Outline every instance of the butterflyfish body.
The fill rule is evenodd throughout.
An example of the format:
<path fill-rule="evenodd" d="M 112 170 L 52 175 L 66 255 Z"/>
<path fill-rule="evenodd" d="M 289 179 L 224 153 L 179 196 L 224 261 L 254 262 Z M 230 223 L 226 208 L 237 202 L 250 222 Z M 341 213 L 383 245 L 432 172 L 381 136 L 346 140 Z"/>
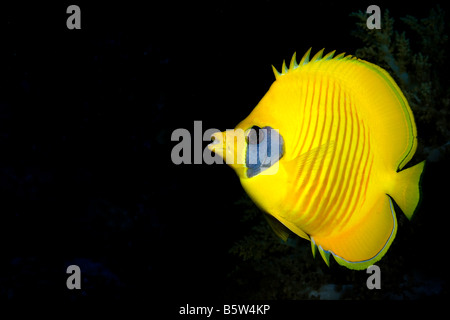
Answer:
<path fill-rule="evenodd" d="M 382 258 L 395 238 L 397 227 L 397 221 L 393 201 L 410 220 L 421 198 L 419 183 L 425 162 L 403 169 L 413 156 L 417 146 L 417 133 L 413 115 L 405 97 L 396 83 L 386 71 L 376 65 L 343 53 L 334 57 L 334 51 L 323 56 L 323 49 L 310 59 L 310 49 L 297 64 L 295 53 L 289 67 L 283 62 L 281 72 L 273 68 L 276 79 L 266 94 L 250 114 L 232 130 L 214 134 L 209 149 L 224 158 L 237 173 L 243 187 L 253 201 L 268 214 L 268 221 L 277 235 L 286 240 L 289 234 L 286 228 L 301 237 L 310 240 L 313 254 L 318 250 L 328 265 L 330 254 L 340 264 L 351 269 L 365 269 Z"/>

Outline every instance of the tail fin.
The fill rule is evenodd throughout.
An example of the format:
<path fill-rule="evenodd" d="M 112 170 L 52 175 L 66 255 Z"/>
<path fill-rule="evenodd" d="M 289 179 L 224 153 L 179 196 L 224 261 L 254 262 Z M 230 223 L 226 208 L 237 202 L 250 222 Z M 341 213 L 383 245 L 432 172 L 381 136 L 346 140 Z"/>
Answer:
<path fill-rule="evenodd" d="M 393 189 L 389 194 L 394 200 L 398 205 L 408 219 L 411 219 L 419 203 L 421 195 L 420 188 L 420 182 L 424 167 L 426 161 L 423 161 L 418 164 L 414 166 L 401 171 L 396 174 L 396 180 Z"/>

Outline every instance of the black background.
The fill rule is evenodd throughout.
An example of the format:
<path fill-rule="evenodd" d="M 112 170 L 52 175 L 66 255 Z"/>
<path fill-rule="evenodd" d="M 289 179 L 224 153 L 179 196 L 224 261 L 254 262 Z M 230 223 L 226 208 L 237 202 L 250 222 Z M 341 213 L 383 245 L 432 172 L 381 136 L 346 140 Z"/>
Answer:
<path fill-rule="evenodd" d="M 309 47 L 353 54 L 362 44 L 349 33 L 356 25 L 349 13 L 368 8 L 369 2 L 352 3 L 312 1 L 256 1 L 243 3 L 236 1 L 170 2 L 146 4 L 130 2 L 117 3 L 80 1 L 76 3 L 62 1 L 55 3 L 34 3 L 3 6 L 1 11 L 0 168 L 0 242 L 1 252 L 0 297 L 8 299 L 99 300 L 149 298 L 184 302 L 189 300 L 214 301 L 223 298 L 226 276 L 233 263 L 228 251 L 239 235 L 240 214 L 232 205 L 244 193 L 233 171 L 224 165 L 174 165 L 171 160 L 171 133 L 177 128 L 185 128 L 193 133 L 194 121 L 202 121 L 203 130 L 232 128 L 246 116 L 264 95 L 274 79 L 271 63 L 280 69 L 283 59 L 289 61 L 295 50 L 300 57 Z M 382 9 L 388 8 L 393 16 L 410 14 L 420 16 L 433 5 L 416 2 L 394 5 L 377 2 Z M 66 267 L 72 264 L 80 265 L 83 276 L 82 290 L 71 291 L 66 288 Z M 72 3 L 81 7 L 81 30 L 68 30 L 66 9 Z M 427 183 L 433 186 L 442 170 L 449 170 L 442 167 L 429 169 L 434 175 Z M 423 240 L 433 243 L 434 230 L 425 230 Z M 444 198 L 447 191 L 438 188 L 433 199 Z M 442 225 L 437 231 L 446 232 Z"/>

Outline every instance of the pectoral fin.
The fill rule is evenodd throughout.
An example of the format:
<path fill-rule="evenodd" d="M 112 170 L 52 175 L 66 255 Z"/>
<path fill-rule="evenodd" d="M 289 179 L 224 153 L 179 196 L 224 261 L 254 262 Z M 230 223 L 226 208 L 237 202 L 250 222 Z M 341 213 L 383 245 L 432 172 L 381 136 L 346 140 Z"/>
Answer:
<path fill-rule="evenodd" d="M 290 234 L 290 230 L 274 217 L 270 214 L 266 214 L 264 215 L 268 223 L 276 235 L 286 242 Z"/>

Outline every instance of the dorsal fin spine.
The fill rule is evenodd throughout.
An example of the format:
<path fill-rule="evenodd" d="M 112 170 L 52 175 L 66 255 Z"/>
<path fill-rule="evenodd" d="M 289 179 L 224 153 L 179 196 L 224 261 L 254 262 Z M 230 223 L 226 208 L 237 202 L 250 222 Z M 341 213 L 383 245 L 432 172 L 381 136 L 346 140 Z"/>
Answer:
<path fill-rule="evenodd" d="M 311 60 L 311 62 L 313 62 L 320 61 L 322 58 L 323 53 L 324 49 L 324 48 L 322 49 L 315 54 Z"/>
<path fill-rule="evenodd" d="M 301 66 L 307 64 L 309 62 L 309 58 L 310 54 L 312 48 L 309 48 L 308 50 L 302 58 L 298 65 Z"/>
<path fill-rule="evenodd" d="M 330 60 L 332 59 L 336 51 L 335 49 L 334 51 L 332 51 L 325 55 L 325 56 L 321 59 L 325 61 Z"/>
<path fill-rule="evenodd" d="M 309 48 L 302 58 L 298 64 L 296 58 L 296 51 L 293 55 L 290 62 L 289 66 L 288 68 L 284 59 L 281 69 L 280 73 L 272 64 L 272 68 L 276 79 L 277 79 L 281 76 L 286 74 L 292 71 L 309 63 L 332 60 L 338 60 L 345 61 L 354 59 L 358 59 L 350 54 L 346 56 L 344 52 L 334 56 L 336 50 L 330 52 L 323 56 L 324 48 L 319 51 L 310 59 L 310 56 L 312 48 Z"/>
<path fill-rule="evenodd" d="M 288 71 L 288 69 L 286 65 L 285 60 L 283 60 L 282 69 L 282 74 L 286 74 Z"/>
<path fill-rule="evenodd" d="M 276 79 L 278 79 L 281 75 L 276 68 L 272 65 L 272 68 Z"/>
<path fill-rule="evenodd" d="M 296 61 L 296 52 L 294 52 L 293 56 L 292 56 L 289 68 L 289 72 L 290 71 L 297 68 L 298 66 L 297 62 Z"/>
<path fill-rule="evenodd" d="M 339 60 L 343 58 L 345 56 L 345 52 L 344 52 L 340 54 L 333 58 L 336 60 Z"/>

